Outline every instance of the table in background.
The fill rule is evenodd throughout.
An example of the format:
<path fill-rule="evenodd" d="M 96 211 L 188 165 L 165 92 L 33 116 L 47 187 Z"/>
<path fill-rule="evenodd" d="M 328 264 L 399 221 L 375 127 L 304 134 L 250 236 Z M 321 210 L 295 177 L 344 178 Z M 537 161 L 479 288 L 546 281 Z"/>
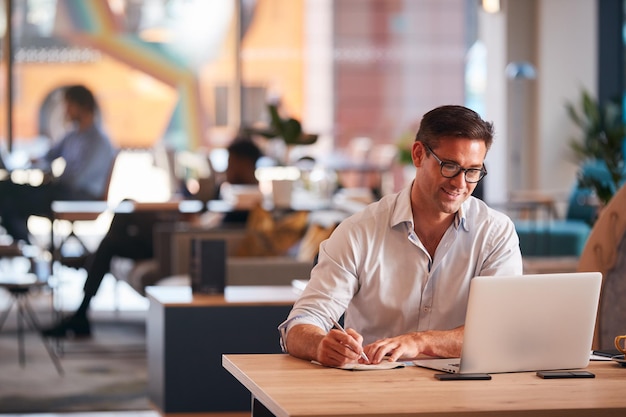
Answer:
<path fill-rule="evenodd" d="M 192 413 L 226 411 L 247 411 L 252 408 L 248 391 L 229 375 L 221 364 L 221 355 L 225 353 L 280 353 L 278 326 L 287 316 L 298 294 L 289 286 L 254 286 L 226 287 L 225 295 L 193 295 L 189 286 L 171 287 L 154 286 L 146 289 L 150 303 L 147 322 L 149 398 L 161 413 Z"/>
<path fill-rule="evenodd" d="M 577 271 L 579 261 L 578 257 L 572 256 L 527 256 L 523 258 L 523 269 L 525 274 L 539 274 L 552 273 L 573 272 Z"/>
<path fill-rule="evenodd" d="M 534 415 L 543 416 L 626 416 L 626 396 L 623 391 L 626 384 L 626 369 L 613 362 L 592 362 L 587 369 L 597 375 L 592 379 L 561 379 L 545 380 L 536 376 L 534 372 L 494 374 L 490 381 L 438 381 L 433 376 L 435 371 L 411 366 L 401 369 L 373 371 L 348 371 L 324 367 L 283 354 L 265 355 L 223 355 L 223 366 L 250 391 L 254 400 L 253 416 L 386 416 L 394 415 L 413 416 L 447 416 L 467 414 L 474 416 Z"/>

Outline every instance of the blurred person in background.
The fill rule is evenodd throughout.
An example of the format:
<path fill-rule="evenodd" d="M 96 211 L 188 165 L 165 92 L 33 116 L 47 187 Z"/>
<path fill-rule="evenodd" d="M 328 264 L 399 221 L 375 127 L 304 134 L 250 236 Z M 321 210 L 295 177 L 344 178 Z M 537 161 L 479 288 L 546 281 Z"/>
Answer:
<path fill-rule="evenodd" d="M 60 141 L 51 147 L 45 155 L 32 161 L 32 167 L 41 169 L 45 172 L 51 172 L 52 162 L 61 157 L 65 162 L 65 169 L 59 177 L 46 176 L 42 184 L 35 186 L 28 184 L 18 184 L 8 180 L 0 181 L 0 222 L 15 243 L 21 241 L 30 245 L 30 238 L 27 222 L 31 215 L 51 217 L 51 203 L 56 200 L 87 200 L 102 199 L 116 153 L 116 150 L 107 136 L 96 122 L 97 103 L 91 91 L 82 85 L 74 85 L 65 89 L 64 96 L 66 118 L 74 127 Z"/>
<path fill-rule="evenodd" d="M 115 256 L 139 261 L 154 258 L 153 230 L 156 223 L 163 221 L 162 213 L 158 212 L 142 211 L 143 212 L 115 213 L 109 229 L 91 258 L 87 263 L 87 276 L 83 290 L 83 299 L 77 310 L 71 315 L 49 328 L 44 330 L 42 334 L 47 337 L 91 337 L 91 324 L 87 314 L 92 299 L 96 294 L 106 273 L 110 272 L 111 266 L 111 261 Z M 225 174 L 225 181 L 234 184 L 241 184 L 252 185 L 258 183 L 254 174 L 258 160 L 263 154 L 252 140 L 244 136 L 237 136 L 228 147 L 228 164 Z M 247 212 L 239 211 L 232 211 L 224 214 L 221 220 L 222 224 L 245 223 L 247 219 Z M 156 276 L 141 281 L 147 285 L 151 285 L 160 277 Z"/>

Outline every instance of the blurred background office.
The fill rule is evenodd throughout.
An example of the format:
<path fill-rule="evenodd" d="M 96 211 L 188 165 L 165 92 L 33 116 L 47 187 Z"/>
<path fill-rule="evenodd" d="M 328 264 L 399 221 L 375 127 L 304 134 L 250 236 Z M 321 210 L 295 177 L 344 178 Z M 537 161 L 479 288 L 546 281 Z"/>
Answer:
<path fill-rule="evenodd" d="M 0 0 L 0 163 L 0 174 L 28 180 L 28 173 L 11 170 L 59 141 L 64 131 L 62 90 L 70 84 L 86 85 L 98 99 L 101 120 L 114 146 L 120 148 L 107 197 L 112 206 L 126 197 L 141 202 L 164 202 L 176 199 L 183 183 L 191 199 L 213 199 L 215 179 L 225 176 L 230 139 L 244 127 L 268 133 L 271 120 L 268 103 L 280 103 L 280 117 L 293 126 L 297 121 L 305 134 L 318 135 L 312 144 L 287 144 L 279 137 L 254 137 L 265 155 L 275 157 L 259 165 L 295 165 L 300 176 L 298 186 L 326 198 L 339 195 L 356 203 L 348 206 L 358 210 L 364 202 L 401 188 L 415 173 L 405 157 L 423 112 L 442 104 L 464 104 L 495 123 L 496 137 L 486 161 L 489 173 L 480 184 L 481 199 L 516 216 L 546 208 L 552 218 L 565 218 L 579 195 L 572 193 L 582 164 L 570 147 L 572 139 L 581 143 L 586 136 L 568 114 L 567 103 L 578 103 L 584 90 L 601 104 L 616 100 L 622 104 L 625 90 L 624 34 L 625 0 L 5 0 Z M 94 249 L 108 229 L 112 217 L 105 214 L 88 226 L 73 229 Z M 43 249 L 50 236 L 50 220 L 30 217 L 29 228 Z M 551 222 L 552 230 L 576 232 L 583 246 L 590 226 L 559 229 Z M 515 223 L 521 238 L 546 229 Z M 96 299 L 90 308 L 97 310 L 114 304 L 109 298 L 100 303 Z M 568 233 L 550 241 L 561 250 L 561 240 L 574 241 Z M 577 266 L 575 262 L 551 264 L 562 270 Z M 618 107 L 616 121 L 623 124 L 622 106 Z M 536 255 L 557 254 L 539 249 Z M 540 248 L 531 238 L 530 248 Z"/>
<path fill-rule="evenodd" d="M 229 0 L 219 1 L 108 0 L 79 2 L 66 0 L 32 0 L 3 2 L 4 34 L 3 92 L 0 124 L 3 147 L 18 153 L 57 139 L 61 128 L 59 92 L 70 79 L 91 87 L 100 99 L 112 139 L 119 147 L 140 148 L 163 144 L 173 149 L 223 148 L 241 125 L 267 122 L 266 102 L 269 96 L 280 96 L 286 112 L 303 122 L 307 130 L 321 134 L 315 145 L 293 153 L 294 158 L 310 152 L 317 156 L 348 151 L 353 138 L 370 137 L 372 146 L 396 143 L 425 110 L 442 103 L 465 103 L 496 123 L 499 137 L 488 159 L 493 174 L 485 179 L 485 198 L 495 202 L 506 200 L 510 186 L 505 177 L 519 176 L 519 187 L 527 189 L 568 189 L 578 167 L 567 156 L 567 142 L 575 130 L 565 113 L 564 102 L 577 99 L 583 86 L 603 100 L 623 94 L 622 2 L 585 0 L 501 1 L 456 0 L 384 1 Z M 509 80 L 504 69 L 512 62 L 529 62 L 536 70 L 535 78 Z M 512 158 L 518 158 L 519 173 L 507 173 Z M 520 152 L 508 142 L 513 139 L 524 141 Z M 524 101 L 520 104 L 516 84 L 523 84 Z"/>
<path fill-rule="evenodd" d="M 496 124 L 497 138 L 487 158 L 490 173 L 481 186 L 483 199 L 494 206 L 504 206 L 522 189 L 554 196 L 556 212 L 563 217 L 580 165 L 570 148 L 570 141 L 582 135 L 566 112 L 566 104 L 578 101 L 583 89 L 602 102 L 623 97 L 624 84 L 623 39 L 624 2 L 620 0 L 537 0 L 533 1 L 489 0 L 220 0 L 108 0 L 90 1 L 50 0 L 2 1 L 0 10 L 4 24 L 2 50 L 3 92 L 0 102 L 0 143 L 7 160 L 16 163 L 59 139 L 62 125 L 60 93 L 69 80 L 89 86 L 98 98 L 113 143 L 124 150 L 150 151 L 151 165 L 163 168 L 170 181 L 144 196 L 148 189 L 139 185 L 125 192 L 112 188 L 115 198 L 170 199 L 176 188 L 172 173 L 190 174 L 175 167 L 176 155 L 187 151 L 208 156 L 215 167 L 224 166 L 226 143 L 241 127 L 266 127 L 270 120 L 267 103 L 279 99 L 281 115 L 301 122 L 304 131 L 319 135 L 313 145 L 290 145 L 288 163 L 305 158 L 338 173 L 343 188 L 371 187 L 376 197 L 400 188 L 412 176 L 400 156 L 423 113 L 436 105 L 451 103 L 465 104 Z M 277 141 L 264 138 L 268 156 Z"/>

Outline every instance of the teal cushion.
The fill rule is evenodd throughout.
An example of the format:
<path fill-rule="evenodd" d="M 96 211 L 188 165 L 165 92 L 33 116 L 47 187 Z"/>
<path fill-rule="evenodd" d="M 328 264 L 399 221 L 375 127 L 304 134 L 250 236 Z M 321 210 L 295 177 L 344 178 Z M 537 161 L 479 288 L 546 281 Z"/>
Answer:
<path fill-rule="evenodd" d="M 539 221 L 515 220 L 515 225 L 520 241 L 520 248 L 523 256 L 580 256 L 584 247 L 590 232 L 591 228 L 586 222 L 575 220 L 555 220 L 543 222 Z"/>
<path fill-rule="evenodd" d="M 574 189 L 570 196 L 568 203 L 568 207 L 566 215 L 566 220 L 572 220 L 581 221 L 591 225 L 596 218 L 597 208 L 592 202 L 593 198 L 593 192 L 591 189 L 581 188 L 574 188 Z"/>

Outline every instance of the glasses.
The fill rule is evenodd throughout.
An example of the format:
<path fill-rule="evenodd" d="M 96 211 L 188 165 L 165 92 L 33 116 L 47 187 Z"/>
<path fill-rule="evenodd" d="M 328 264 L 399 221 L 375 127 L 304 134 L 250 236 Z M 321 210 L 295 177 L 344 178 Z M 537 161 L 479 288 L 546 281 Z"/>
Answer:
<path fill-rule="evenodd" d="M 426 148 L 433 156 L 440 165 L 440 171 L 442 176 L 446 178 L 453 178 L 457 176 L 460 172 L 464 172 L 464 178 L 467 183 L 477 183 L 487 174 L 487 170 L 484 166 L 480 169 L 474 168 L 462 168 L 459 164 L 452 162 L 445 162 L 440 159 L 432 150 L 428 145 L 424 144 Z"/>

